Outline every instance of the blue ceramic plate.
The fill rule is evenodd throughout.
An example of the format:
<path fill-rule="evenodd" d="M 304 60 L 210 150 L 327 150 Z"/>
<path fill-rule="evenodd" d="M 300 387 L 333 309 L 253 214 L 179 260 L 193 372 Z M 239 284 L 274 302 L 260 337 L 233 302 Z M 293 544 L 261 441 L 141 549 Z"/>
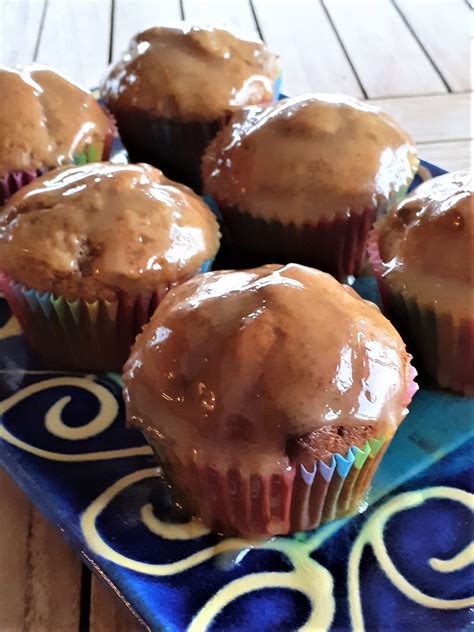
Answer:
<path fill-rule="evenodd" d="M 203 631 L 331 630 L 464 630 L 472 625 L 474 546 L 471 542 L 474 496 L 472 472 L 474 400 L 422 387 L 415 397 L 410 412 L 391 445 L 374 480 L 366 512 L 328 525 L 318 530 L 292 537 L 278 537 L 258 546 L 235 538 L 222 539 L 204 530 L 198 523 L 173 523 L 165 487 L 160 480 L 154 459 L 139 433 L 125 429 L 120 377 L 114 374 L 88 375 L 52 372 L 31 358 L 17 325 L 0 298 L 0 462 L 44 514 L 61 529 L 72 546 L 81 552 L 87 564 L 110 584 L 142 621 L 151 629 Z M 356 287 L 365 297 L 376 298 L 374 280 L 362 279 Z M 436 176 L 440 169 L 424 164 Z"/>

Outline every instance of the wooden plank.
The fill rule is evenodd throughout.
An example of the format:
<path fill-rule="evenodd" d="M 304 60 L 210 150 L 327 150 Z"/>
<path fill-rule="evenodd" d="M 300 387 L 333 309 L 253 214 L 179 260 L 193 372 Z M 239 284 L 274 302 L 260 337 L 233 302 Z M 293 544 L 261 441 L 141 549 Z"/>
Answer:
<path fill-rule="evenodd" d="M 200 24 L 222 25 L 233 27 L 244 36 L 259 37 L 258 29 L 254 19 L 249 0 L 184 0 L 183 5 L 185 19 Z"/>
<path fill-rule="evenodd" d="M 104 585 L 102 581 L 93 576 L 91 587 L 91 603 L 89 632 L 139 632 L 144 630 L 137 620 L 113 592 Z"/>
<path fill-rule="evenodd" d="M 447 92 L 446 87 L 396 9 L 388 0 L 323 0 L 369 98 L 431 94 Z"/>
<path fill-rule="evenodd" d="M 474 142 L 471 140 L 465 140 L 459 141 L 435 143 L 428 143 L 420 144 L 418 148 L 420 157 L 449 171 L 461 170 L 472 170 L 472 158 L 474 154 Z"/>
<path fill-rule="evenodd" d="M 0 516 L 0 630 L 7 632 L 53 630 L 57 632 L 71 632 L 79 628 L 79 611 L 81 564 L 63 540 L 57 530 L 50 526 L 42 516 L 36 511 L 16 485 L 0 469 L 1 510 Z"/>
<path fill-rule="evenodd" d="M 277 2 L 270 0 L 252 0 L 263 37 L 271 50 L 280 55 L 283 72 L 283 92 L 292 95 L 313 91 L 322 92 L 339 92 L 359 97 L 364 95 L 335 32 L 319 0 L 281 0 Z"/>
<path fill-rule="evenodd" d="M 0 0 L 0 63 L 7 65 L 14 65 L 33 61 L 41 23 L 45 0 Z"/>
<path fill-rule="evenodd" d="M 460 140 L 470 139 L 472 132 L 470 121 L 470 115 L 473 103 L 473 95 L 469 93 L 458 93 L 433 96 L 413 97 L 394 99 L 375 100 L 371 101 L 390 114 L 405 130 L 411 134 L 416 142 L 428 142 Z"/>
<path fill-rule="evenodd" d="M 115 0 L 114 24 L 113 33 L 113 50 L 112 59 L 116 59 L 127 47 L 129 41 L 133 35 L 152 26 L 181 19 L 180 0 Z"/>
<path fill-rule="evenodd" d="M 38 57 L 39 62 L 51 65 L 61 71 L 70 79 L 79 83 L 88 88 L 97 86 L 104 72 L 108 62 L 111 12 L 112 7 L 111 0 L 83 0 L 77 1 L 49 0 L 47 7 L 43 29 L 41 35 Z"/>
<path fill-rule="evenodd" d="M 462 0 L 395 0 L 396 4 L 405 17 L 432 59 L 443 75 L 451 90 L 456 91 L 466 91 L 471 89 L 470 66 L 468 62 L 469 56 L 469 31 L 472 24 L 472 17 L 468 5 Z"/>

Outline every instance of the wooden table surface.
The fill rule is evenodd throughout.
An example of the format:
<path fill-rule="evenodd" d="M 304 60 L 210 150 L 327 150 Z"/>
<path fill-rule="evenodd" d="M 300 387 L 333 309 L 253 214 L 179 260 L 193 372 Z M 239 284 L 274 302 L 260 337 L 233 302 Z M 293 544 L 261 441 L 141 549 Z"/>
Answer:
<path fill-rule="evenodd" d="M 469 61 L 470 35 L 473 31 L 473 2 L 465 0 L 0 0 L 0 63 L 11 65 L 36 61 L 53 65 L 84 86 L 97 86 L 109 62 L 117 58 L 134 32 L 160 22 L 185 18 L 191 21 L 233 24 L 248 33 L 259 34 L 273 51 L 280 53 L 284 76 L 283 92 L 293 95 L 309 91 L 345 93 L 377 103 L 394 116 L 416 141 L 422 157 L 450 170 L 470 167 L 472 144 L 471 116 L 473 84 Z M 0 632 L 138 631 L 138 625 L 118 599 L 82 566 L 78 556 L 68 548 L 57 531 L 47 523 L 0 469 Z"/>

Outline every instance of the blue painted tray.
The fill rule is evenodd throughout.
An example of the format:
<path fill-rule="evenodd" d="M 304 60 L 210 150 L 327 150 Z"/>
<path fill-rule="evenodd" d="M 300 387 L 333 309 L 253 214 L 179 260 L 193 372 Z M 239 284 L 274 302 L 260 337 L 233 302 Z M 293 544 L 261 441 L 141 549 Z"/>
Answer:
<path fill-rule="evenodd" d="M 86 562 L 112 586 L 142 622 L 152 629 L 202 631 L 331 630 L 465 630 L 474 623 L 472 517 L 474 506 L 472 458 L 474 451 L 474 401 L 424 387 L 415 397 L 411 410 L 384 458 L 373 483 L 366 512 L 311 532 L 258 544 L 233 538 L 222 539 L 204 530 L 199 524 L 173 522 L 166 490 L 159 477 L 155 462 L 139 433 L 124 428 L 120 378 L 116 374 L 88 375 L 51 372 L 31 358 L 17 325 L 0 298 L 0 462 L 49 520 L 60 527 L 71 545 L 81 552 Z M 373 279 L 361 279 L 355 288 L 368 298 L 376 297 Z M 425 164 L 436 175 L 441 170 Z"/>

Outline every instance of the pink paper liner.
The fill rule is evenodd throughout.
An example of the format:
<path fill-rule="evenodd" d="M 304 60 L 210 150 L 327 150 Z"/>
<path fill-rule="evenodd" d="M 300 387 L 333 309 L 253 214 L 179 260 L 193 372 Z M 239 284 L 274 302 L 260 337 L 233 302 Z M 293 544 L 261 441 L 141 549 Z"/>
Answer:
<path fill-rule="evenodd" d="M 5 274 L 0 274 L 0 288 L 19 323 L 30 346 L 48 365 L 72 369 L 100 371 L 105 370 L 120 370 L 127 358 L 135 338 L 170 288 L 170 284 L 163 284 L 154 292 L 137 297 L 132 297 L 122 294 L 114 301 L 97 300 L 91 302 L 83 300 L 68 300 L 48 292 L 40 292 L 11 281 Z"/>
<path fill-rule="evenodd" d="M 339 279 L 360 274 L 364 261 L 367 237 L 377 214 L 377 209 L 368 209 L 358 212 L 350 210 L 329 220 L 323 219 L 319 221 L 298 226 L 292 223 L 284 224 L 276 220 L 269 221 L 254 217 L 250 213 L 234 208 L 221 207 L 217 201 L 222 217 L 232 239 L 239 251 L 252 254 L 268 260 L 299 262 L 329 272 Z"/>
<path fill-rule="evenodd" d="M 34 170 L 24 171 L 14 171 L 0 177 L 0 207 L 16 192 L 44 173 L 46 171 L 39 169 Z"/>
<path fill-rule="evenodd" d="M 452 314 L 436 305 L 420 305 L 414 297 L 406 297 L 392 288 L 384 275 L 386 271 L 380 256 L 377 234 L 375 230 L 370 233 L 367 250 L 370 263 L 375 274 L 385 313 L 399 331 L 413 353 L 417 366 L 440 386 L 464 395 L 474 395 L 474 319 L 455 319 Z"/>
<path fill-rule="evenodd" d="M 155 437 L 144 431 L 145 437 L 159 458 L 165 475 L 175 491 L 177 500 L 212 529 L 225 534 L 237 534 L 249 537 L 282 535 L 316 528 L 321 524 L 355 512 L 360 509 L 373 476 L 393 435 L 367 439 L 362 447 L 351 446 L 345 454 L 333 454 L 329 461 L 315 460 L 311 468 L 307 468 L 301 461 L 292 462 L 286 470 L 265 465 L 262 457 L 262 471 L 249 471 L 245 469 L 245 458 L 235 456 L 235 464 L 223 469 L 207 460 L 205 454 L 196 453 L 185 459 L 179 457 L 176 451 L 165 448 L 157 442 Z M 403 405 L 407 406 L 418 387 L 413 381 L 416 371 L 409 364 L 408 373 L 409 381 Z"/>

